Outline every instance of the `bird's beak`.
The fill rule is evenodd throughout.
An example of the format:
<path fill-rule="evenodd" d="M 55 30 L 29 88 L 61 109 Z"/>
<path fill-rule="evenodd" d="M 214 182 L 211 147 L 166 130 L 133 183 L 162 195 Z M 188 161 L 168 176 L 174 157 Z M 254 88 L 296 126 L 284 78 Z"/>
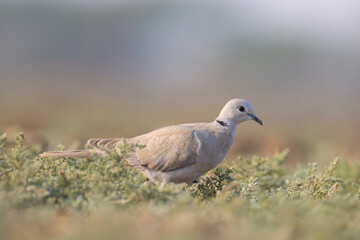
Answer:
<path fill-rule="evenodd" d="M 251 119 L 255 121 L 261 125 L 263 125 L 263 122 L 254 114 L 252 114 L 248 113 L 248 114 L 251 118 Z"/>

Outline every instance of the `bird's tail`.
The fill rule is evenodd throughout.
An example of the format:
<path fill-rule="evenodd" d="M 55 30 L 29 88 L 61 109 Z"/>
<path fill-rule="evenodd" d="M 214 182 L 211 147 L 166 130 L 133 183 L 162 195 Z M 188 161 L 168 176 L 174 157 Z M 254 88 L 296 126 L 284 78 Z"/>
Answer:
<path fill-rule="evenodd" d="M 88 158 L 92 157 L 93 153 L 93 151 L 89 150 L 70 150 L 66 151 L 59 151 L 45 152 L 39 155 L 42 157 L 67 157 L 84 158 Z"/>

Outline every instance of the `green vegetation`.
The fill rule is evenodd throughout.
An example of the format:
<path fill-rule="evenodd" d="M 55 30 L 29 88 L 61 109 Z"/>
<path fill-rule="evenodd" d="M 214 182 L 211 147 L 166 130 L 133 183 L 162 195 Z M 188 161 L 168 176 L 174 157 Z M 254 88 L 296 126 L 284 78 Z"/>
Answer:
<path fill-rule="evenodd" d="M 293 174 L 285 166 L 288 150 L 279 152 L 270 157 L 246 159 L 240 158 L 230 165 L 225 163 L 193 184 L 152 184 L 134 168 L 129 167 L 116 153 L 110 151 L 108 156 L 89 159 L 44 158 L 38 156 L 39 150 L 25 145 L 23 134 L 18 134 L 15 146 L 7 146 L 7 135 L 0 136 L 0 239 L 173 239 L 312 239 L 360 239 L 360 210 L 359 206 L 360 194 L 360 165 L 356 163 L 349 163 L 342 159 L 335 159 L 323 170 L 318 170 L 317 163 L 310 163 L 306 166 L 299 167 Z M 122 151 L 124 155 L 132 149 L 124 145 Z"/>

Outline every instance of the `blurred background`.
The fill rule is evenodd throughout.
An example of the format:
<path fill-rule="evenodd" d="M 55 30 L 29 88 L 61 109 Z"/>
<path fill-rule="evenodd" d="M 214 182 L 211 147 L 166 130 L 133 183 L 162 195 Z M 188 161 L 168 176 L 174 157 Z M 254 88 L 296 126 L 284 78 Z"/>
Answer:
<path fill-rule="evenodd" d="M 51 150 L 60 142 L 69 148 L 75 146 L 81 147 L 88 137 L 131 137 L 171 124 L 194 122 L 213 121 L 225 103 L 235 97 L 249 99 L 254 106 L 256 113 L 264 122 L 263 128 L 253 122 L 246 122 L 238 127 L 235 143 L 228 156 L 267 155 L 278 149 L 291 148 L 289 164 L 311 161 L 328 160 L 339 155 L 352 160 L 360 159 L 360 3 L 356 0 L 322 0 L 318 1 L 260 0 L 243 1 L 235 0 L 210 1 L 198 0 L 151 1 L 141 0 L 74 0 L 1 0 L 0 5 L 0 132 L 8 132 L 11 138 L 17 131 L 24 131 L 28 142 Z"/>

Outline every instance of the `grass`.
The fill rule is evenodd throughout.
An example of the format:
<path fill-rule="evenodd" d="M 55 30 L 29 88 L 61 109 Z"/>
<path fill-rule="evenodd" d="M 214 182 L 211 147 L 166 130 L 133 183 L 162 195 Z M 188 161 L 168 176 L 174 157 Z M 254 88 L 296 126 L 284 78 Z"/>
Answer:
<path fill-rule="evenodd" d="M 0 137 L 0 239 L 198 239 L 312 239 L 360 239 L 360 210 L 359 206 L 360 194 L 360 164 L 337 158 L 329 163 L 325 169 L 319 169 L 315 162 L 298 167 L 296 171 L 289 171 L 285 166 L 288 150 L 275 153 L 269 157 L 238 158 L 230 164 L 224 164 L 199 179 L 198 183 L 190 184 L 152 184 L 140 173 L 126 164 L 122 157 L 110 151 L 108 156 L 86 159 L 44 158 L 38 156 L 40 150 L 24 144 L 24 134 L 17 134 L 15 146 L 9 146 L 6 134 Z M 122 150 L 125 154 L 130 151 L 129 146 L 124 145 Z"/>

